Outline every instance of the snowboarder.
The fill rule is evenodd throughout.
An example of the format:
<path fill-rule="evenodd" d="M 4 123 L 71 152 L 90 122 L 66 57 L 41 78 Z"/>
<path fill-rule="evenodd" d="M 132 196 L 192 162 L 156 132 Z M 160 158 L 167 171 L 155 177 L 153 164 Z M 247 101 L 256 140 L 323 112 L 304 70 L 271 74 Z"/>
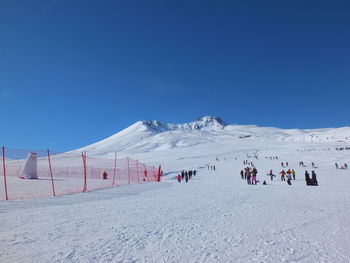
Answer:
<path fill-rule="evenodd" d="M 271 169 L 268 175 L 271 177 L 271 181 L 273 181 L 273 176 L 274 176 L 272 171 Z"/>
<path fill-rule="evenodd" d="M 288 185 L 291 185 L 291 173 L 289 173 L 287 172 L 286 178 L 287 176 L 287 181 Z"/>

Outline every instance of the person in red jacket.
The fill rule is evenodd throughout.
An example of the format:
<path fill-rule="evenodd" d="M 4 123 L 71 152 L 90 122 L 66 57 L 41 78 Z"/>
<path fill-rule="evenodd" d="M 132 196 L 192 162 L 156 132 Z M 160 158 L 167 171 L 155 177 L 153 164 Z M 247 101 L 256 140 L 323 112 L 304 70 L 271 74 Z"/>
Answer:
<path fill-rule="evenodd" d="M 177 178 L 178 182 L 181 182 L 181 174 L 178 174 Z"/>
<path fill-rule="evenodd" d="M 281 181 L 285 181 L 285 176 L 286 172 L 283 170 L 279 173 L 281 176 Z"/>

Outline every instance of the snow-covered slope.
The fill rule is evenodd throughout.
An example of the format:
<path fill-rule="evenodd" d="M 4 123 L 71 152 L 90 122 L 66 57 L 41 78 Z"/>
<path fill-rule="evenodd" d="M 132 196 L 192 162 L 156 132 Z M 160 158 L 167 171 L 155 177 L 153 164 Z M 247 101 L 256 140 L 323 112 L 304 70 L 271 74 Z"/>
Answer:
<path fill-rule="evenodd" d="M 196 152 L 200 151 L 202 155 L 209 155 L 213 154 L 213 147 L 216 151 L 215 154 L 225 153 L 236 150 L 241 145 L 251 144 L 253 148 L 257 148 L 261 145 L 272 145 L 277 144 L 282 145 L 288 142 L 299 142 L 306 145 L 315 144 L 325 148 L 329 144 L 340 144 L 350 142 L 350 127 L 308 130 L 294 129 L 282 129 L 271 127 L 260 127 L 253 125 L 230 125 L 226 123 L 219 117 L 214 117 L 206 116 L 193 122 L 182 124 L 164 124 L 158 121 L 139 121 L 127 128 L 103 140 L 88 146 L 78 149 L 72 152 L 80 152 L 84 150 L 88 151 L 92 155 L 109 155 L 113 156 L 113 152 L 118 152 L 123 155 L 142 156 L 149 160 L 147 157 L 155 155 L 164 156 L 169 156 L 168 151 L 171 151 L 171 155 L 178 155 L 179 158 L 189 152 Z"/>
<path fill-rule="evenodd" d="M 1 223 L 0 228 L 0 262 L 270 262 L 329 262 L 350 263 L 349 245 L 350 241 L 350 175 L 348 169 L 335 169 L 335 161 L 341 166 L 350 162 L 350 131 L 349 127 L 312 130 L 288 130 L 250 125 L 229 125 L 217 118 L 206 117 L 187 124 L 165 124 L 155 121 L 141 121 L 118 133 L 100 142 L 84 147 L 91 154 L 107 156 L 115 151 L 137 158 L 147 163 L 162 164 L 165 175 L 161 182 L 118 187 L 94 192 L 43 199 L 20 201 L 0 202 Z M 296 172 L 296 179 L 289 185 L 277 176 L 272 182 L 266 174 L 271 168 L 276 175 L 282 169 L 281 162 L 287 162 Z M 245 159 L 253 163 L 258 170 L 258 185 L 250 185 L 239 177 Z M 197 176 L 187 183 L 175 181 L 175 176 L 183 169 L 197 169 Z M 319 186 L 305 186 L 304 172 L 313 170 L 317 173 Z M 216 165 L 216 170 L 210 170 L 207 165 Z M 304 162 L 305 168 L 299 165 L 300 160 Z M 265 180 L 267 185 L 260 184 Z"/>

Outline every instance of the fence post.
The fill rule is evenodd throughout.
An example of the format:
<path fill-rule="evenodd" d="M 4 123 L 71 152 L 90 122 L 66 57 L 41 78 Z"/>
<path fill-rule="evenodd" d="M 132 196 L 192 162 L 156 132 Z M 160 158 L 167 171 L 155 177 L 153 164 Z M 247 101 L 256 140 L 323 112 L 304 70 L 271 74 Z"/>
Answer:
<path fill-rule="evenodd" d="M 87 178 L 86 165 L 86 156 L 84 151 L 82 154 L 83 163 L 84 173 L 84 179 L 83 192 L 86 192 L 87 190 L 87 183 L 86 176 Z"/>
<path fill-rule="evenodd" d="M 5 195 L 5 199 L 8 200 L 7 184 L 6 179 L 6 169 L 5 154 L 5 148 L 3 145 L 2 149 L 3 163 L 3 169 L 4 181 Z"/>
<path fill-rule="evenodd" d="M 53 196 L 57 196 L 55 194 L 55 190 L 53 176 L 51 162 L 50 157 L 50 153 L 48 148 L 47 152 L 48 156 L 48 160 L 50 173 L 52 186 Z"/>
<path fill-rule="evenodd" d="M 130 170 L 129 157 L 127 157 L 128 169 L 128 184 L 130 184 Z"/>
<path fill-rule="evenodd" d="M 147 171 L 146 166 L 147 165 L 143 164 L 144 168 L 143 177 L 144 175 L 143 181 L 146 181 L 147 179 Z"/>
<path fill-rule="evenodd" d="M 139 164 L 138 160 L 136 160 L 137 168 L 137 178 L 139 184 Z"/>
<path fill-rule="evenodd" d="M 112 185 L 115 186 L 115 182 L 116 172 L 117 156 L 117 152 L 115 152 L 114 168 L 113 183 Z"/>
<path fill-rule="evenodd" d="M 158 178 L 157 176 L 157 181 L 160 182 L 161 174 L 161 166 L 159 165 L 158 172 L 158 176 L 157 174 Z"/>

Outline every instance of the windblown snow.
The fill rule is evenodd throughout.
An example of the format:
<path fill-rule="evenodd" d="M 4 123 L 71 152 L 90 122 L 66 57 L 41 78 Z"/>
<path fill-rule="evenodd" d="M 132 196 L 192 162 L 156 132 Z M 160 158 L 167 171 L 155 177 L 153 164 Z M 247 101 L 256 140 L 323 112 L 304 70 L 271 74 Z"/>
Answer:
<path fill-rule="evenodd" d="M 74 151 L 87 150 L 89 155 L 113 157 L 114 153 L 135 158 L 152 165 L 162 165 L 164 173 L 161 183 L 146 183 L 58 197 L 17 201 L 0 202 L 0 262 L 350 262 L 350 175 L 348 169 L 336 169 L 335 162 L 340 168 L 350 161 L 350 127 L 309 130 L 293 129 L 289 130 L 251 125 L 229 125 L 221 119 L 207 116 L 186 124 L 164 124 L 158 121 L 139 121 L 126 129 L 104 140 Z M 258 185 L 249 185 L 240 175 L 245 160 L 253 162 L 258 171 Z M 292 180 L 292 186 L 279 179 L 278 172 L 291 168 L 296 170 L 296 180 Z M 197 175 L 187 182 L 178 183 L 175 178 L 180 171 L 197 169 Z M 305 186 L 304 171 L 316 171 L 319 186 Z M 272 182 L 267 174 L 272 169 L 276 176 Z M 208 165 L 215 165 L 216 170 L 208 169 Z M 288 167 L 282 167 L 280 162 L 288 163 Z M 305 168 L 299 165 L 300 160 L 304 162 Z M 265 179 L 268 185 L 261 185 Z"/>

